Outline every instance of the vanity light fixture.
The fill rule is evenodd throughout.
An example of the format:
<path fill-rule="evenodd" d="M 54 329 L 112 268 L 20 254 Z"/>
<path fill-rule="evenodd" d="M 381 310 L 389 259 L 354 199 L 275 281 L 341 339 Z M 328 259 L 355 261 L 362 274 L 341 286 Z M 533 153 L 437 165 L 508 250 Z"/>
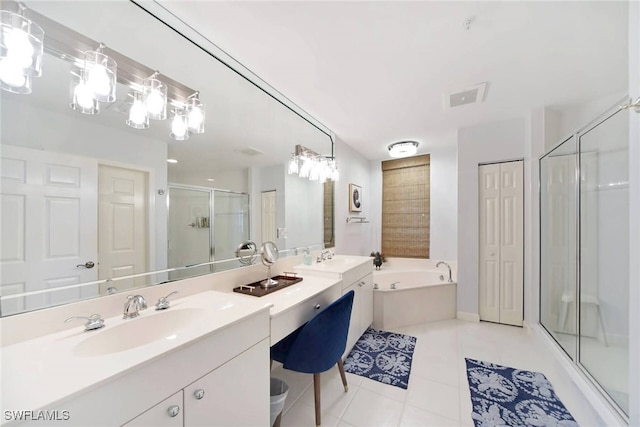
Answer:
<path fill-rule="evenodd" d="M 419 143 L 415 141 L 401 141 L 392 144 L 388 146 L 389 153 L 391 157 L 396 158 L 408 157 L 416 154 Z"/>
<path fill-rule="evenodd" d="M 171 137 L 175 140 L 182 141 L 188 139 L 190 135 L 189 133 L 188 116 L 187 118 L 186 108 L 182 107 L 177 107 L 173 109 L 174 116 L 171 123 Z"/>
<path fill-rule="evenodd" d="M 131 107 L 130 107 L 128 119 L 126 120 L 126 124 L 131 127 L 137 129 L 147 129 L 149 126 L 149 119 L 147 110 L 143 101 L 143 97 L 141 92 L 137 91 L 133 91 L 128 94 L 133 98 L 133 103 Z"/>
<path fill-rule="evenodd" d="M 0 10 L 0 87 L 6 91 L 19 94 L 31 94 L 31 78 L 42 76 L 42 64 L 44 32 L 40 26 L 24 16 L 25 7 L 22 3 L 18 3 L 18 13 L 7 10 Z"/>
<path fill-rule="evenodd" d="M 167 86 L 163 82 L 156 78 L 160 74 L 157 70 L 148 78 L 143 81 L 143 100 L 150 119 L 157 120 L 166 120 L 167 100 Z"/>
<path fill-rule="evenodd" d="M 83 66 L 85 79 L 86 83 L 93 93 L 94 98 L 101 102 L 114 102 L 116 98 L 117 64 L 115 60 L 103 53 L 105 45 L 101 43 L 95 51 L 88 51 L 84 52 L 84 62 Z"/>
<path fill-rule="evenodd" d="M 288 174 L 293 175 L 297 175 L 301 178 L 307 178 L 312 181 L 317 181 L 324 182 L 328 180 L 334 181 L 338 180 L 339 176 L 337 165 L 333 157 L 325 157 L 308 148 L 298 144 L 288 164 Z"/>
<path fill-rule="evenodd" d="M 199 98 L 199 92 L 195 92 L 195 93 L 187 98 L 186 105 L 186 111 L 188 122 L 188 127 L 190 132 L 195 133 L 204 133 L 205 113 L 204 105 L 202 103 Z"/>

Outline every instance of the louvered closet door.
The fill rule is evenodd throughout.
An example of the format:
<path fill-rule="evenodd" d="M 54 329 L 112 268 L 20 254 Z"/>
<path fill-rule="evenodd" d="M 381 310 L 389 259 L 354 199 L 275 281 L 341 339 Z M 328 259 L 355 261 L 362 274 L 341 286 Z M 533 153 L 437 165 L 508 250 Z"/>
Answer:
<path fill-rule="evenodd" d="M 481 320 L 521 326 L 523 319 L 523 161 L 479 166 L 479 232 L 479 314 Z"/>

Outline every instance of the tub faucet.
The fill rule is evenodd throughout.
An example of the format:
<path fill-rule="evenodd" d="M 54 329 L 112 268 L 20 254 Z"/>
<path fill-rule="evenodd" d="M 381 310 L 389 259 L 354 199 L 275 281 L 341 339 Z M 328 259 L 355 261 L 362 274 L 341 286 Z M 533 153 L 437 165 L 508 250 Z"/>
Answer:
<path fill-rule="evenodd" d="M 129 295 L 126 301 L 124 306 L 123 319 L 127 319 L 134 318 L 139 316 L 139 311 L 147 308 L 147 303 L 142 295 L 134 295 L 136 296 Z"/>
<path fill-rule="evenodd" d="M 451 268 L 448 263 L 447 263 L 443 261 L 439 261 L 436 265 L 436 267 L 438 267 L 442 264 L 444 264 L 448 269 L 449 278 L 448 276 L 448 282 L 453 282 L 452 277 L 452 273 Z"/>

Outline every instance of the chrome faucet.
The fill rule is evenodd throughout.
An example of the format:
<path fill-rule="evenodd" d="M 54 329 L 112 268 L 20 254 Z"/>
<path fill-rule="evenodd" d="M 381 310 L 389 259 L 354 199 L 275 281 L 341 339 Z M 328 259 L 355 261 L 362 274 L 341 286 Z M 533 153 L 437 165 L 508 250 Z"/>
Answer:
<path fill-rule="evenodd" d="M 319 263 L 325 260 L 331 260 L 333 256 L 333 253 L 329 250 L 324 250 L 326 251 L 322 251 L 320 255 L 317 258 L 317 262 Z M 326 254 L 326 258 L 325 256 Z"/>
<path fill-rule="evenodd" d="M 390 289 L 394 290 L 396 289 L 396 285 L 400 283 L 399 281 L 397 282 L 393 282 L 395 283 L 390 284 Z"/>
<path fill-rule="evenodd" d="M 96 330 L 104 327 L 105 324 L 104 321 L 99 314 L 94 314 L 88 317 L 82 316 L 76 316 L 68 318 L 64 321 L 66 323 L 73 320 L 82 319 L 87 321 L 84 326 L 86 331 Z"/>
<path fill-rule="evenodd" d="M 136 296 L 129 295 L 126 301 L 124 306 L 123 319 L 127 319 L 134 318 L 139 316 L 139 311 L 147 308 L 147 303 L 142 295 L 134 295 Z"/>
<path fill-rule="evenodd" d="M 448 273 L 449 275 L 448 282 L 453 282 L 452 277 L 452 273 L 451 268 L 448 263 L 447 263 L 443 261 L 439 261 L 436 265 L 436 267 L 438 267 L 443 264 L 448 268 Z"/>

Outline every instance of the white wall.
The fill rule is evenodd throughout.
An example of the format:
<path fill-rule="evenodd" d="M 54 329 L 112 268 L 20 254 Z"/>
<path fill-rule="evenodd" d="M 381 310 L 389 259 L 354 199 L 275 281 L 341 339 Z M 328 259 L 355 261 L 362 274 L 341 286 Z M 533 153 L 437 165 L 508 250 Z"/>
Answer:
<path fill-rule="evenodd" d="M 630 112 L 630 139 L 629 162 L 630 182 L 629 191 L 630 197 L 629 216 L 630 220 L 629 241 L 629 289 L 629 317 L 630 348 L 629 352 L 630 360 L 629 380 L 630 392 L 630 426 L 640 426 L 640 261 L 640 220 L 640 166 L 640 113 Z M 630 8 L 629 19 L 629 93 L 634 100 L 640 99 L 640 2 L 632 1 L 628 3 Z"/>
<path fill-rule="evenodd" d="M 336 243 L 335 252 L 340 254 L 368 256 L 373 250 L 380 250 L 379 241 L 376 245 L 373 241 L 373 233 L 379 226 L 379 222 L 361 223 L 347 223 L 346 219 L 350 216 L 364 216 L 370 221 L 380 214 L 381 209 L 380 200 L 381 187 L 372 180 L 370 162 L 337 137 L 336 142 L 336 154 L 340 176 L 335 185 L 334 197 L 335 201 L 334 212 Z M 360 185 L 362 189 L 362 211 L 357 213 L 349 212 L 349 183 Z"/>
<path fill-rule="evenodd" d="M 460 129 L 458 133 L 458 289 L 457 297 L 458 312 L 478 315 L 478 217 L 478 164 L 506 160 L 521 159 L 525 157 L 525 146 L 529 138 L 528 133 L 529 125 L 525 119 L 519 118 Z M 530 185 L 529 178 L 525 173 L 525 188 Z M 525 268 L 529 268 L 529 260 L 525 252 Z M 528 208 L 529 201 L 525 198 L 525 212 Z M 525 280 L 525 294 L 530 291 Z M 526 216 L 525 217 L 525 230 L 529 227 Z"/>
<path fill-rule="evenodd" d="M 286 241 L 286 248 L 296 248 L 322 244 L 324 239 L 324 226 L 323 222 L 324 218 L 323 206 L 324 192 L 323 184 L 317 181 L 312 181 L 285 173 L 285 186 L 286 190 L 285 207 L 285 220 L 287 236 Z"/>
<path fill-rule="evenodd" d="M 458 172 L 457 164 L 458 160 L 458 150 L 455 143 L 448 146 L 431 148 L 430 183 L 430 259 L 457 261 L 458 257 Z M 456 134 L 452 134 L 451 137 L 455 142 Z"/>

